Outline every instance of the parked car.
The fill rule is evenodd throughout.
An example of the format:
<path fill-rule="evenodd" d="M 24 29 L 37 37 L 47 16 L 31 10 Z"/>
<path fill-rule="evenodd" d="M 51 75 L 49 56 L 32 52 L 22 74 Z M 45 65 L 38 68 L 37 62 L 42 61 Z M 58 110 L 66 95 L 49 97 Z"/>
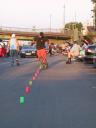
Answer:
<path fill-rule="evenodd" d="M 93 63 L 92 64 L 96 61 L 96 44 L 91 44 L 93 45 L 88 45 L 85 49 L 85 57 L 84 58 L 85 62 L 89 63 Z"/>
<path fill-rule="evenodd" d="M 21 58 L 30 57 L 37 57 L 37 53 L 36 46 L 34 45 L 32 46 L 26 45 L 24 46 L 23 46 L 20 52 L 20 56 Z"/>

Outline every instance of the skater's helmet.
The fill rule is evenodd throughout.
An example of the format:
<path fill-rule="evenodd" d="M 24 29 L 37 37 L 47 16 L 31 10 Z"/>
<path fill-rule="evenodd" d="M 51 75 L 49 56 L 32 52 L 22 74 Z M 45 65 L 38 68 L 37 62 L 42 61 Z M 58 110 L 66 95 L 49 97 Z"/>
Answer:
<path fill-rule="evenodd" d="M 15 34 L 12 34 L 12 38 L 15 38 Z"/>

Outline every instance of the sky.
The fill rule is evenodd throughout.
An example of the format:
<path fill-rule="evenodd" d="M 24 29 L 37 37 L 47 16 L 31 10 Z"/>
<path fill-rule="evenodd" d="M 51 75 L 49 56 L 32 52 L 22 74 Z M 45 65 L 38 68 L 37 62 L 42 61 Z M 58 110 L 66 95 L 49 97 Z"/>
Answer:
<path fill-rule="evenodd" d="M 0 0 L 0 26 L 11 27 L 16 27 L 29 28 L 33 28 L 34 26 L 37 28 L 57 28 L 62 28 L 64 24 L 69 23 L 67 22 L 75 21 L 85 23 L 89 22 L 92 16 L 92 4 L 91 0 Z"/>

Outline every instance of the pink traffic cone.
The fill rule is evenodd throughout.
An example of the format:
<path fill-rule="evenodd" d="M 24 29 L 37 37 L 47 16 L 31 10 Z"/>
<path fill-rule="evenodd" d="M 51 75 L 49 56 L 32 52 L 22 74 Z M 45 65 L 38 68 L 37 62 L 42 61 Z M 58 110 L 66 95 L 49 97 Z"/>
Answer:
<path fill-rule="evenodd" d="M 25 91 L 27 94 L 30 92 L 30 87 L 28 86 L 26 86 Z"/>
<path fill-rule="evenodd" d="M 32 80 L 35 80 L 36 79 L 34 75 L 32 78 Z"/>
<path fill-rule="evenodd" d="M 37 75 L 39 74 L 35 73 L 35 77 L 39 76 Z"/>
<path fill-rule="evenodd" d="M 40 69 L 39 69 L 35 72 L 37 72 L 38 75 L 40 73 Z"/>

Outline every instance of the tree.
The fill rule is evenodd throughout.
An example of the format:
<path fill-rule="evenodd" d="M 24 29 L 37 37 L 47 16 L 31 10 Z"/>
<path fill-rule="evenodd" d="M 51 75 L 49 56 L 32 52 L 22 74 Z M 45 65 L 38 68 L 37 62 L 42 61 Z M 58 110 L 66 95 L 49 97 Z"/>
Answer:
<path fill-rule="evenodd" d="M 70 22 L 66 24 L 65 25 L 65 29 L 74 30 L 75 28 L 79 29 L 77 30 L 81 32 L 83 28 L 83 26 L 81 22 L 80 23 L 76 22 Z"/>
<path fill-rule="evenodd" d="M 96 3 L 96 0 L 90 0 L 94 3 Z"/>

